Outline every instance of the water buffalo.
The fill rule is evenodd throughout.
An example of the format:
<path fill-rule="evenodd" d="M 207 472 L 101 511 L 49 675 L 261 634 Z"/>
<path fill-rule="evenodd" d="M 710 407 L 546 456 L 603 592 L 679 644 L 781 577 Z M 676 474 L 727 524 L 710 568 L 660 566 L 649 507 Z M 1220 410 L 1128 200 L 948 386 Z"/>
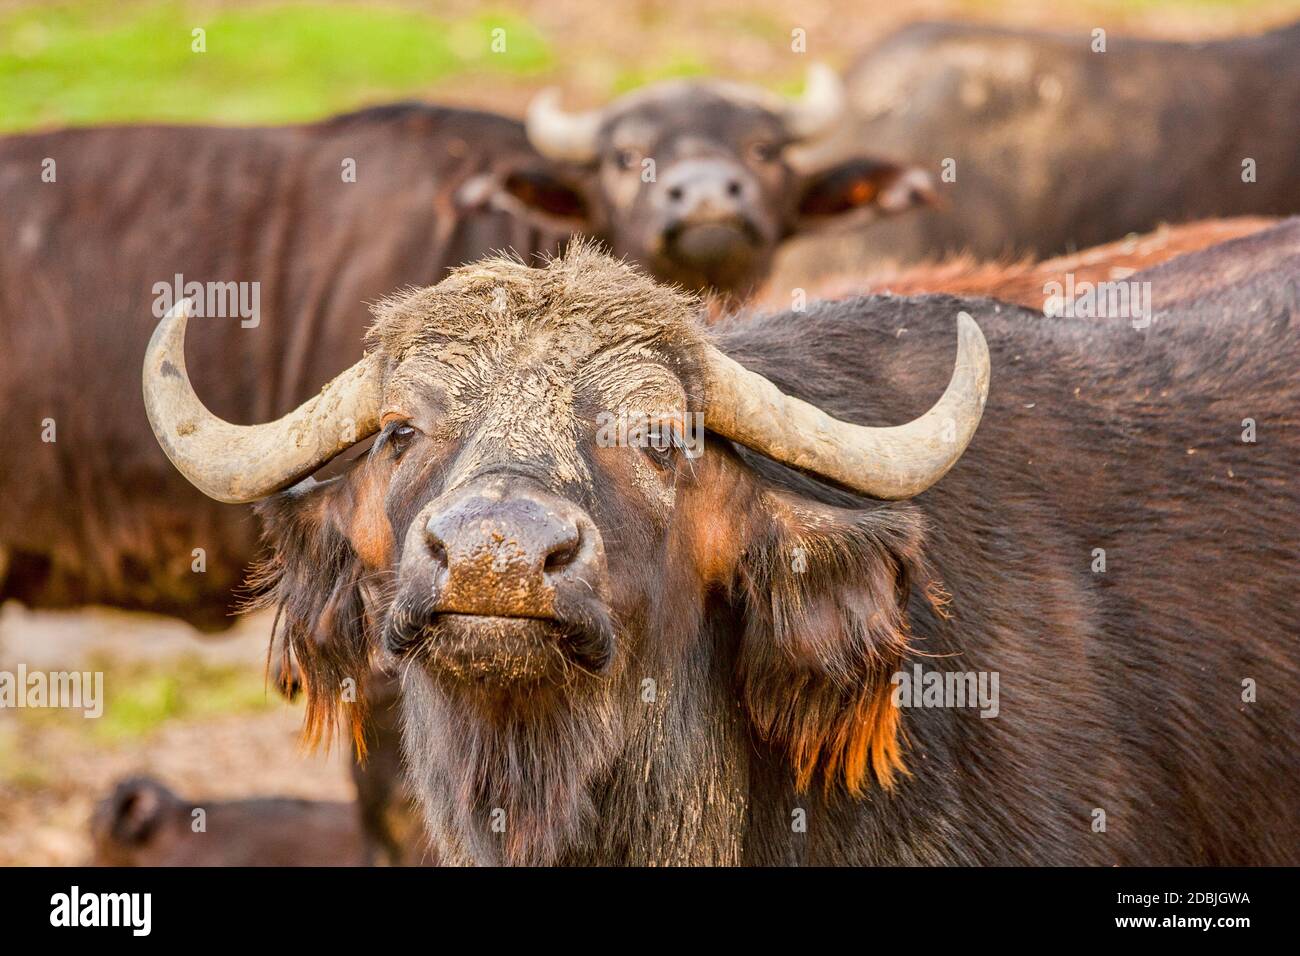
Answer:
<path fill-rule="evenodd" d="M 463 267 L 442 283 L 382 302 L 364 358 L 285 418 L 242 428 L 213 418 L 193 390 L 182 358 L 187 310 L 179 306 L 157 327 L 144 367 L 146 402 L 157 438 L 189 481 L 223 501 L 257 501 L 274 551 L 267 568 L 281 629 L 305 669 L 312 732 L 359 715 L 338 691 L 382 652 L 402 660 L 405 749 L 442 860 L 499 863 L 1296 863 L 1300 834 L 1296 611 L 1295 376 L 1300 220 L 1153 269 L 1159 315 L 1141 332 L 1127 320 L 1061 321 L 985 299 L 874 297 L 820 305 L 799 316 L 799 337 L 779 313 L 704 332 L 692 301 L 583 246 L 539 270 L 501 259 Z M 379 434 L 366 457 L 331 481 L 298 481 L 368 433 Z"/>
<path fill-rule="evenodd" d="M 875 227 L 853 246 L 853 257 L 869 261 L 884 255 L 914 260 L 965 250 L 982 259 L 1021 253 L 1045 256 L 1076 250 L 1170 223 L 1214 216 L 1295 214 L 1300 206 L 1300 23 L 1259 36 L 1202 43 L 1180 43 L 1105 36 L 1086 34 L 1059 35 L 973 24 L 930 23 L 907 26 L 864 53 L 845 75 L 853 119 L 843 122 L 840 148 L 851 150 L 868 143 L 874 153 L 922 165 L 934 174 L 941 203 L 937 208 Z"/>
<path fill-rule="evenodd" d="M 844 96 L 840 80 L 828 67 L 812 66 L 802 99 L 790 102 L 749 87 L 724 82 L 676 81 L 657 84 L 623 97 L 603 109 L 575 114 L 561 110 L 555 89 L 541 92 L 528 111 L 527 130 L 532 145 L 554 160 L 579 166 L 577 177 L 564 166 L 509 176 L 497 195 L 515 195 L 535 203 L 538 196 L 565 197 L 575 230 L 602 237 L 612 252 L 642 264 L 654 276 L 692 290 L 745 295 L 769 272 L 778 243 L 796 233 L 817 231 L 830 224 L 863 223 L 925 206 L 933 201 L 933 183 L 924 171 L 879 160 L 866 149 L 833 164 L 813 163 L 808 148 L 843 122 Z"/>
<path fill-rule="evenodd" d="M 134 777 L 117 784 L 112 794 L 98 804 L 92 818 L 93 864 L 104 866 L 360 866 L 372 862 L 354 808 L 348 803 L 282 798 L 190 802 L 150 777 Z"/>

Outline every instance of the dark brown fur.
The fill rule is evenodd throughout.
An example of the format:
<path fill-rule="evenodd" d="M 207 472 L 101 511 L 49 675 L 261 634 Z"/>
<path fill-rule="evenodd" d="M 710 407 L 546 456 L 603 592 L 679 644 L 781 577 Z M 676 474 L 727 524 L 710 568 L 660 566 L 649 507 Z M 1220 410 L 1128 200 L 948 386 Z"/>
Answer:
<path fill-rule="evenodd" d="M 1296 862 L 1300 752 L 1296 604 L 1295 368 L 1300 222 L 1292 222 L 1152 269 L 1156 322 L 1140 333 L 1123 320 L 1059 321 L 991 301 L 940 296 L 867 298 L 812 307 L 792 340 L 788 316 L 757 317 L 718 329 L 718 344 L 734 358 L 834 415 L 868 424 L 892 424 L 921 414 L 949 377 L 955 313 L 969 311 L 986 333 L 993 361 L 992 389 L 978 435 L 954 471 L 914 502 L 879 504 L 825 485 L 713 437 L 701 459 L 673 465 L 674 504 L 656 509 L 631 478 L 639 449 L 581 449 L 592 483 L 552 483 L 589 512 L 607 542 L 617 641 L 607 670 L 501 694 L 444 679 L 419 645 L 402 648 L 407 750 L 439 853 L 447 862 L 852 864 L 949 863 L 1227 864 Z M 339 635 L 319 627 L 360 570 L 317 561 L 357 562 L 341 533 L 356 490 L 389 475 L 385 513 L 399 540 L 474 442 L 481 408 L 439 439 L 419 437 L 405 452 L 379 451 L 345 477 L 280 497 L 262 508 L 275 554 L 275 596 L 328 708 L 337 694 L 329 675 L 362 670 L 384 636 L 376 629 Z M 583 252 L 547 272 L 510 279 L 554 315 L 657 301 L 642 279 Z M 993 720 L 954 708 L 896 710 L 881 701 L 892 668 L 912 665 L 1001 674 L 1001 714 Z M 689 394 L 697 394 L 691 333 L 676 316 L 687 305 L 659 299 L 673 337 L 654 346 Z M 650 334 L 650 315 L 610 319 L 607 342 Z M 382 615 L 409 563 L 392 555 L 393 584 L 368 596 L 372 620 Z M 528 473 L 547 483 L 549 449 L 534 447 Z M 794 541 L 805 545 L 805 571 L 787 572 Z M 1258 421 L 1259 442 L 1240 441 L 1243 417 Z M 1107 572 L 1092 572 L 1093 548 L 1107 550 Z M 1243 679 L 1258 682 L 1258 701 L 1242 701 Z M 404 300 L 434 308 L 438 295 Z"/>

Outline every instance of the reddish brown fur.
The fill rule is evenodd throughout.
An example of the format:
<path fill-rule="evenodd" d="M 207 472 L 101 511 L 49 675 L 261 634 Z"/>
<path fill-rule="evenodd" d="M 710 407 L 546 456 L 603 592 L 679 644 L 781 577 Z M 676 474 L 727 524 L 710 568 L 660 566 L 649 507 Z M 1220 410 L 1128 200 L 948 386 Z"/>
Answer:
<path fill-rule="evenodd" d="M 1043 287 L 1050 282 L 1064 282 L 1065 273 L 1073 273 L 1076 283 L 1110 281 L 1124 278 L 1133 272 L 1159 265 L 1175 257 L 1256 232 L 1275 224 L 1275 218 L 1245 216 L 1161 227 L 1146 234 L 1132 236 L 1075 253 L 1036 262 L 1027 258 L 1016 261 L 981 261 L 966 253 L 939 262 L 823 277 L 805 290 L 808 301 L 842 299 L 860 295 L 886 293 L 902 295 L 933 293 L 990 297 L 1041 311 L 1047 297 Z M 756 297 L 755 310 L 786 308 L 790 303 L 790 290 L 768 286 Z M 715 320 L 722 310 L 714 308 Z"/>
<path fill-rule="evenodd" d="M 899 669 L 908 651 L 908 626 L 903 611 L 912 581 L 924 573 L 920 553 L 924 527 L 904 510 L 897 524 L 875 527 L 833 507 L 811 511 L 806 503 L 795 506 L 769 493 L 767 512 L 773 516 L 767 548 L 775 558 L 749 572 L 745 585 L 755 606 L 768 608 L 749 628 L 752 633 L 766 635 L 765 642 L 748 641 L 740 659 L 743 700 L 761 736 L 786 749 L 794 766 L 796 790 L 805 791 L 820 769 L 826 790 L 841 783 L 850 794 L 862 795 L 873 776 L 887 790 L 904 767 L 898 738 L 899 715 L 891 697 L 890 675 Z M 816 576 L 792 570 L 788 558 L 800 546 Z"/>

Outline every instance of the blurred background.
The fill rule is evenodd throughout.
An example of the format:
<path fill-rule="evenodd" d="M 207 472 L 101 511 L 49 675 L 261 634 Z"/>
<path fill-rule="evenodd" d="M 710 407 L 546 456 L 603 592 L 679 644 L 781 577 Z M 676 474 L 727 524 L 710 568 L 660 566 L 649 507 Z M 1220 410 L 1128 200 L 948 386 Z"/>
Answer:
<path fill-rule="evenodd" d="M 540 86 L 561 83 L 569 106 L 593 105 L 647 82 L 672 76 L 721 75 L 793 94 L 801 85 L 806 59 L 791 55 L 791 31 L 805 30 L 809 56 L 841 68 L 864 46 L 908 22 L 923 19 L 976 20 L 1014 25 L 1192 40 L 1260 31 L 1300 17 L 1298 0 L 1081 0 L 1077 2 L 962 0 L 895 0 L 888 4 L 817 0 L 643 0 L 531 0 L 359 3 L 145 0 L 34 2 L 0 1 L 0 133 L 72 125 L 145 121 L 247 124 L 300 122 L 384 100 L 418 98 L 519 114 Z M 34 613 L 10 603 L 0 610 L 0 670 L 21 659 L 31 669 L 103 670 L 112 704 L 98 721 L 57 709 L 0 711 L 0 865 L 84 863 L 89 854 L 87 823 L 93 802 L 124 774 L 148 771 L 191 796 L 230 798 L 269 793 L 346 801 L 352 791 L 340 753 L 303 755 L 296 741 L 301 707 L 284 702 L 263 680 L 270 620 L 251 616 L 226 637 L 200 638 L 178 621 L 114 612 Z M 191 56 L 192 30 L 205 30 L 206 55 Z"/>

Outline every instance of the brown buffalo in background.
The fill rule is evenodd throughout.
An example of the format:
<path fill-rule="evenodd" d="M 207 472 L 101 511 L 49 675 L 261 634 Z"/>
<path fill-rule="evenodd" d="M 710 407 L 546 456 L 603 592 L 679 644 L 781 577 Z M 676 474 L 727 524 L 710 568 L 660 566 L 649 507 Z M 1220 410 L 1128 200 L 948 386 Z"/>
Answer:
<path fill-rule="evenodd" d="M 599 110 L 571 114 L 560 109 L 556 90 L 543 91 L 530 107 L 527 123 L 530 142 L 542 153 L 564 163 L 577 164 L 578 173 L 522 173 L 507 180 L 505 192 L 522 197 L 567 196 L 575 218 L 570 221 L 575 231 L 601 238 L 614 254 L 640 264 L 654 277 L 690 290 L 744 298 L 768 273 L 779 244 L 796 234 L 822 231 L 831 226 L 858 225 L 921 208 L 933 201 L 931 178 L 922 170 L 882 161 L 868 147 L 830 164 L 814 159 L 815 144 L 836 132 L 845 120 L 843 83 L 827 68 L 817 64 L 809 70 L 805 93 L 798 101 L 788 101 L 743 85 L 717 81 L 669 81 L 638 90 Z"/>

